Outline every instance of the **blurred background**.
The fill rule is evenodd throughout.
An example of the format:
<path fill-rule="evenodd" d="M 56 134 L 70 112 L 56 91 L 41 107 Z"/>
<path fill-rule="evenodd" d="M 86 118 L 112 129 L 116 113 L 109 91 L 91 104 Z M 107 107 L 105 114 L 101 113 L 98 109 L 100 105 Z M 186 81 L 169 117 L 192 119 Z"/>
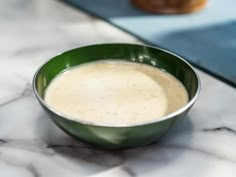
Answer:
<path fill-rule="evenodd" d="M 232 0 L 220 1 L 222 0 L 135 0 L 121 0 L 117 1 L 107 0 L 97 0 L 96 3 L 92 1 L 78 0 L 67 0 L 65 1 L 88 12 L 100 17 L 132 34 L 149 44 L 163 47 L 173 51 L 187 58 L 192 64 L 232 85 L 236 85 L 236 22 L 236 13 L 235 9 L 236 5 L 236 1 Z"/>
<path fill-rule="evenodd" d="M 214 76 L 231 85 L 236 87 L 236 13 L 235 9 L 236 5 L 236 1 L 232 0 L 159 0 L 98 0 L 94 1 L 90 0 L 9 0 L 7 1 L 1 1 L 0 11 L 1 39 L 2 50 L 1 55 L 6 54 L 9 58 L 8 53 L 14 50 L 15 47 L 20 47 L 13 53 L 19 57 L 26 51 L 36 54 L 40 57 L 51 56 L 57 52 L 92 43 L 99 43 L 106 42 L 109 37 L 109 42 L 130 42 L 130 38 L 135 41 L 140 41 L 150 45 L 159 46 L 170 50 L 187 58 L 189 62 Z M 104 22 L 108 22 L 125 31 L 133 36 L 123 34 L 118 37 L 121 31 L 112 27 Z M 97 20 L 96 16 L 104 20 L 104 21 Z M 81 10 L 89 14 L 81 13 Z"/>

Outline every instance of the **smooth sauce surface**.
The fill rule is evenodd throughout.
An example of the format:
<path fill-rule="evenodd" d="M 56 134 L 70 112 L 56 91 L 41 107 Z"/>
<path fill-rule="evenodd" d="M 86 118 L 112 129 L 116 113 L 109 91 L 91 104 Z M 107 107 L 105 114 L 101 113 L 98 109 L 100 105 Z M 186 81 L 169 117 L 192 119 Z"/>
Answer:
<path fill-rule="evenodd" d="M 136 124 L 141 124 L 156 119 L 173 112 L 185 105 L 188 101 L 188 95 L 184 86 L 174 77 L 166 72 L 150 66 L 143 64 L 114 60 L 102 60 L 104 61 L 93 62 L 74 67 L 58 75 L 50 84 L 47 89 L 44 97 L 46 104 L 58 112 L 74 120 L 82 120 L 94 124 L 114 126 L 124 126 Z"/>

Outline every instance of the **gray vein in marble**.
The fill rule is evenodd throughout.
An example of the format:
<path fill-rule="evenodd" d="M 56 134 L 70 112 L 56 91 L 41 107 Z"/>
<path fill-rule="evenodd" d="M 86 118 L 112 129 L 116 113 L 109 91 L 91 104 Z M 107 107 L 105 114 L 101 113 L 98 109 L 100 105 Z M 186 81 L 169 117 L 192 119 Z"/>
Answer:
<path fill-rule="evenodd" d="M 30 141 L 25 140 L 21 140 L 5 139 L 1 139 L 0 142 L 0 149 L 2 145 L 3 146 L 10 148 L 12 148 L 23 149 L 28 151 L 42 154 L 51 156 L 55 154 L 53 151 L 49 151 L 49 148 L 48 150 L 47 146 L 42 145 L 42 141 L 35 142 L 35 139 L 34 141 L 30 140 Z"/>
<path fill-rule="evenodd" d="M 30 55 L 40 52 L 44 49 L 43 47 L 39 46 L 29 46 L 31 47 L 26 47 L 19 49 L 13 53 L 13 56 L 17 56 L 25 54 Z"/>
<path fill-rule="evenodd" d="M 90 149 L 90 147 L 85 145 L 83 146 L 84 145 L 80 146 L 70 145 L 54 144 L 49 144 L 45 147 L 50 148 L 56 149 L 61 148 L 68 148 L 77 149 L 81 148 Z"/>
<path fill-rule="evenodd" d="M 7 141 L 3 139 L 0 139 L 0 145 L 3 144 L 7 143 Z"/>
<path fill-rule="evenodd" d="M 233 134 L 236 135 L 236 130 L 233 129 L 225 126 L 221 126 L 223 127 L 209 128 L 207 128 L 201 129 L 205 132 L 218 132 L 225 131 Z"/>
<path fill-rule="evenodd" d="M 96 165 L 104 167 L 114 167 L 118 165 L 124 164 L 124 157 L 122 153 L 123 152 L 117 152 L 107 151 L 96 149 L 93 148 L 89 146 L 82 143 L 76 143 L 79 145 L 67 145 L 69 144 L 61 145 L 50 144 L 46 145 L 42 145 L 42 141 L 34 143 L 33 144 L 31 139 L 30 141 L 24 140 L 16 140 L 10 139 L 12 140 L 2 140 L 2 143 L 0 143 L 0 150 L 4 145 L 4 147 L 18 149 L 23 149 L 31 152 L 38 153 L 39 153 L 46 156 L 53 156 L 59 153 L 62 154 L 73 157 L 73 158 L 77 158 L 77 157 L 84 160 L 85 161 L 96 164 Z M 34 175 L 36 177 L 39 175 L 39 172 L 34 168 L 32 164 L 31 164 L 24 168 L 26 168 L 31 171 Z M 21 166 L 23 165 L 19 164 L 14 163 L 14 161 L 1 158 L 1 156 L 0 155 L 0 160 L 11 165 L 17 166 Z M 113 161 L 108 160 L 112 157 Z M 131 170 L 129 170 L 130 172 L 131 174 Z"/>
<path fill-rule="evenodd" d="M 3 158 L 0 156 L 0 161 L 5 163 L 6 164 L 11 166 L 15 166 L 21 168 L 23 168 L 30 172 L 31 175 L 32 173 L 32 177 L 40 177 L 40 173 L 38 171 L 34 166 L 32 163 L 27 164 L 21 163 L 23 164 L 17 163 L 16 163 L 7 159 Z"/>
<path fill-rule="evenodd" d="M 33 175 L 33 177 L 40 177 L 41 176 L 39 172 L 31 162 L 30 164 L 26 166 L 26 170 L 27 168 Z"/>
<path fill-rule="evenodd" d="M 130 168 L 124 165 L 122 165 L 121 169 L 127 173 L 130 177 L 135 177 L 136 175 L 136 173 Z"/>
<path fill-rule="evenodd" d="M 215 159 L 222 160 L 232 163 L 236 164 L 236 160 L 222 155 L 207 151 L 207 150 L 202 149 L 195 147 L 190 147 L 182 145 L 172 144 L 159 144 L 158 147 L 172 149 L 181 150 L 185 150 L 195 152 L 204 155 L 208 156 Z M 98 155 L 101 156 L 104 152 L 104 154 L 109 152 L 105 151 L 96 150 L 92 148 L 88 149 L 87 150 L 91 151 L 92 155 L 93 156 L 87 157 L 83 157 L 83 159 L 95 162 L 94 160 L 98 158 L 99 158 Z M 84 146 L 80 147 L 68 145 L 48 145 L 48 147 L 63 148 L 70 148 L 74 149 L 79 148 L 88 148 L 88 146 Z M 134 174 L 131 169 L 130 169 L 125 166 L 123 166 L 123 170 L 133 175 Z M 123 157 L 120 153 L 122 152 L 117 153 L 121 159 L 121 163 L 122 165 L 125 160 L 125 154 Z M 146 149 L 148 146 L 142 148 Z M 99 153 L 95 152 L 96 151 L 100 152 Z M 113 154 L 113 152 L 110 153 Z M 98 161 L 99 163 L 99 160 Z"/>
<path fill-rule="evenodd" d="M 72 157 L 77 157 L 91 163 L 97 164 L 97 165 L 105 167 L 113 167 L 124 163 L 125 162 L 125 158 L 124 154 L 120 151 L 119 152 L 113 151 L 107 151 L 99 149 L 96 149 L 91 146 L 87 145 L 83 143 L 75 143 L 78 145 L 62 144 L 51 144 L 47 143 L 49 144 L 45 147 L 52 149 L 58 153 L 62 153 Z M 106 157 L 114 159 L 113 160 L 112 162 L 108 159 L 106 159 Z"/>
<path fill-rule="evenodd" d="M 23 96 L 21 95 L 19 96 L 18 96 L 9 100 L 4 102 L 0 104 L 0 107 L 2 107 L 12 103 L 19 100 L 23 98 Z"/>
<path fill-rule="evenodd" d="M 23 91 L 17 96 L 4 102 L 0 103 L 0 107 L 2 107 L 10 104 L 16 101 L 22 100 L 21 99 L 32 95 L 32 90 L 31 86 L 32 87 L 30 83 L 27 82 Z"/>

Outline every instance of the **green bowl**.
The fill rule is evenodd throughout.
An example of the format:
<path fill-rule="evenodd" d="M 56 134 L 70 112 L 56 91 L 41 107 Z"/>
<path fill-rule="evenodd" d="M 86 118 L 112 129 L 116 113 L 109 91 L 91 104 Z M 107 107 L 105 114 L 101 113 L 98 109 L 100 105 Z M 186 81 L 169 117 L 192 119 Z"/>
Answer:
<path fill-rule="evenodd" d="M 182 119 L 197 99 L 200 89 L 200 82 L 198 77 L 191 65 L 184 60 L 184 59 L 177 55 L 165 50 L 148 46 L 132 44 L 99 44 L 79 48 L 68 51 L 56 56 L 48 61 L 39 68 L 35 74 L 33 81 L 33 90 L 39 102 L 44 109 L 50 116 L 51 118 L 60 128 L 73 137 L 84 142 L 103 148 L 110 149 L 122 149 L 145 145 L 151 143 L 159 138 L 173 126 Z M 45 90 L 54 77 L 64 70 L 70 67 L 88 62 L 100 60 L 104 60 L 105 59 L 117 59 L 148 64 L 154 67 L 160 68 L 172 74 L 183 83 L 187 90 L 190 98 L 188 104 L 175 112 L 166 116 L 157 119 L 151 122 L 129 126 L 107 126 L 80 121 L 73 121 L 65 117 L 48 106 L 44 101 L 44 96 Z"/>

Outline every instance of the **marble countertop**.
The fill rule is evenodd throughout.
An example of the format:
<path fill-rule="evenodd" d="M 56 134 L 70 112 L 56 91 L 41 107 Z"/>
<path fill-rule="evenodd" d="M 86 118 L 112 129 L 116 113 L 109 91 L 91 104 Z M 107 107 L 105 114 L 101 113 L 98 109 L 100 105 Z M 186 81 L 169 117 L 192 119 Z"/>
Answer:
<path fill-rule="evenodd" d="M 103 151 L 75 141 L 64 133 L 53 124 L 41 108 L 32 93 L 31 83 L 34 72 L 44 61 L 65 50 L 88 44 L 110 42 L 123 42 L 140 43 L 135 38 L 95 18 L 85 14 L 56 0 L 10 0 L 0 2 L 0 59 L 1 63 L 0 78 L 0 177 L 7 177 L 82 177 L 86 176 L 97 177 L 132 177 L 137 176 L 154 177 L 158 176 L 165 177 L 236 177 L 236 106 L 236 93 L 235 89 L 198 70 L 202 83 L 202 89 L 199 99 L 184 121 L 167 133 L 158 143 L 140 148 L 122 151 Z"/>

